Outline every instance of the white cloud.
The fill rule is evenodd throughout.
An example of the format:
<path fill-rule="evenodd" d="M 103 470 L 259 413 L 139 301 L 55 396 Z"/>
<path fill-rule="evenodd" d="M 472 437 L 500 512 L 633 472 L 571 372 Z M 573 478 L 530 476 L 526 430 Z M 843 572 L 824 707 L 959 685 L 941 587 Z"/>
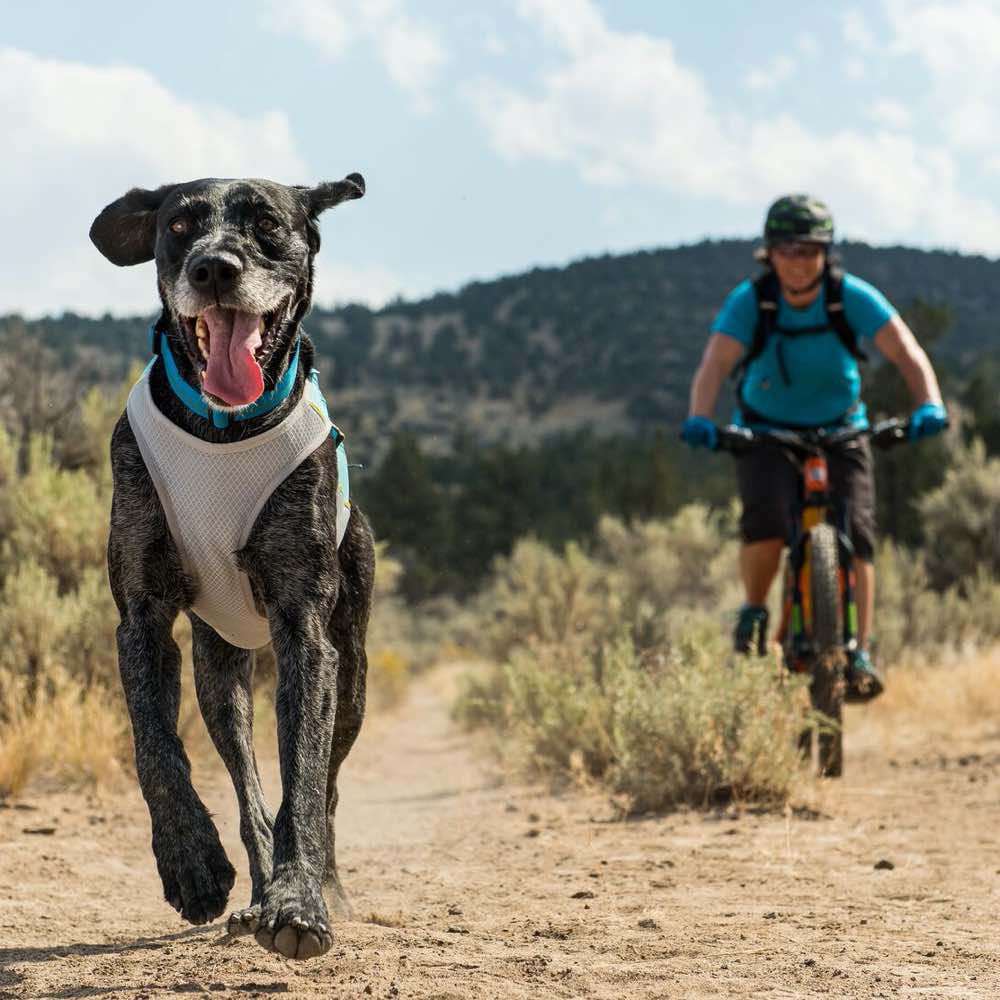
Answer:
<path fill-rule="evenodd" d="M 15 311 L 36 315 L 65 307 L 83 313 L 152 311 L 157 304 L 152 264 L 120 270 L 108 262 L 93 248 L 88 237 L 89 226 L 100 209 L 133 186 L 149 187 L 206 176 L 269 176 L 295 184 L 311 180 L 284 115 L 273 111 L 245 117 L 216 106 L 192 104 L 175 96 L 146 71 L 127 65 L 95 66 L 40 57 L 20 49 L 0 49 L 0 132 L 5 140 L 4 176 L 9 195 L 0 201 L 0 224 L 8 234 L 17 233 L 16 253 L 6 253 L 0 275 L 0 313 Z"/>
<path fill-rule="evenodd" d="M 623 184 L 631 180 L 656 185 L 673 185 L 690 192 L 711 196 L 725 184 L 717 153 L 729 143 L 701 78 L 677 63 L 671 41 L 638 34 L 610 33 L 598 11 L 586 0 L 522 0 L 518 8 L 566 58 L 560 67 L 542 75 L 540 94 L 526 94 L 487 79 L 466 88 L 466 94 L 488 131 L 493 148 L 509 159 L 537 158 L 574 164 L 587 180 L 601 184 Z"/>
<path fill-rule="evenodd" d="M 798 63 L 797 59 L 785 54 L 779 54 L 765 67 L 750 70 L 745 77 L 745 83 L 751 90 L 773 90 L 789 79 L 796 70 Z"/>
<path fill-rule="evenodd" d="M 884 0 L 885 15 L 891 32 L 890 50 L 897 55 L 912 56 L 922 63 L 927 75 L 930 105 L 942 123 L 949 143 L 958 150 L 989 154 L 996 149 L 1000 132 L 1000 2 L 996 0 Z"/>
<path fill-rule="evenodd" d="M 858 56 L 850 56 L 843 60 L 842 66 L 845 76 L 852 81 L 859 81 L 865 78 L 867 74 L 867 64 L 865 60 Z"/>
<path fill-rule="evenodd" d="M 875 51 L 877 47 L 876 38 L 863 12 L 855 8 L 853 8 L 841 13 L 841 23 L 842 35 L 848 46 L 857 52 L 866 54 Z"/>
<path fill-rule="evenodd" d="M 516 89 L 494 80 L 481 80 L 466 93 L 500 155 L 512 160 L 534 158 L 572 165 L 587 182 L 611 186 L 639 185 L 738 206 L 765 205 L 782 190 L 814 190 L 833 205 L 841 232 L 882 242 L 896 239 L 1000 251 L 1000 207 L 995 197 L 965 195 L 957 161 L 944 143 L 921 142 L 892 130 L 874 132 L 861 122 L 838 130 L 801 122 L 790 114 L 753 120 L 738 107 L 719 107 L 700 75 L 679 62 L 670 39 L 612 30 L 591 0 L 520 0 L 519 13 L 553 45 L 554 64 L 530 88 Z M 867 23 L 855 16 L 845 29 L 863 48 L 871 38 Z M 880 114 L 896 117 L 892 129 L 903 128 L 901 110 L 885 104 Z"/>
<path fill-rule="evenodd" d="M 809 32 L 801 32 L 796 39 L 796 48 L 804 57 L 813 57 L 820 53 L 820 45 L 816 36 Z"/>
<path fill-rule="evenodd" d="M 269 28 L 298 36 L 317 47 L 333 60 L 342 58 L 353 45 L 363 42 L 371 45 L 389 78 L 407 94 L 415 110 L 423 114 L 432 109 L 432 89 L 448 56 L 440 34 L 428 21 L 411 16 L 407 9 L 406 0 L 268 0 L 264 21 Z"/>
<path fill-rule="evenodd" d="M 897 131 L 907 131 L 913 123 L 913 115 L 910 109 L 900 102 L 886 98 L 877 98 L 871 102 L 868 108 L 868 115 L 875 123 Z"/>

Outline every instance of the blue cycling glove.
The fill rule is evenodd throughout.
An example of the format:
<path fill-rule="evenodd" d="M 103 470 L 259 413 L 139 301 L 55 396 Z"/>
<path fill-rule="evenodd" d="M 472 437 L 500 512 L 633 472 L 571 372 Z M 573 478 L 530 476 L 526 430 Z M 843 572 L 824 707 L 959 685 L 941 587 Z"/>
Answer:
<path fill-rule="evenodd" d="M 911 416 L 909 424 L 909 436 L 911 440 L 928 437 L 938 434 L 948 426 L 948 417 L 946 409 L 942 404 L 934 402 L 927 402 L 918 407 Z"/>
<path fill-rule="evenodd" d="M 691 416 L 684 421 L 681 431 L 681 438 L 692 448 L 704 447 L 715 451 L 717 444 L 717 429 L 714 423 L 704 416 Z"/>

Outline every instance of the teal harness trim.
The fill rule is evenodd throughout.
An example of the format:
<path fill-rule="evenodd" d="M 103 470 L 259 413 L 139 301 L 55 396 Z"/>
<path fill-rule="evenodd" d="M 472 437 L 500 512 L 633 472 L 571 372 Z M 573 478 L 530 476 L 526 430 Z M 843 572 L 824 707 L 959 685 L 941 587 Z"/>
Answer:
<path fill-rule="evenodd" d="M 331 420 L 331 436 L 335 442 L 338 471 L 338 491 L 342 493 L 342 502 L 348 506 L 350 501 L 349 476 L 349 470 L 345 445 L 345 435 Z M 318 369 L 312 369 L 309 374 L 306 390 L 311 400 L 319 406 L 329 420 L 329 414 L 328 406 L 319 385 L 319 373 Z"/>
<path fill-rule="evenodd" d="M 232 415 L 209 407 L 198 390 L 189 384 L 180 373 L 166 337 L 161 335 L 153 325 L 150 329 L 150 349 L 162 357 L 168 381 L 175 395 L 188 409 L 205 419 L 211 419 L 215 428 L 227 428 L 231 418 L 239 422 L 263 415 L 274 409 L 288 398 L 293 388 L 298 367 L 300 340 L 296 341 L 295 351 L 286 371 L 273 390 L 263 393 L 253 404 Z M 157 351 L 157 339 L 159 339 L 159 351 Z"/>
<path fill-rule="evenodd" d="M 157 356 L 162 358 L 169 385 L 178 399 L 190 410 L 205 419 L 211 419 L 216 428 L 227 428 L 230 422 L 230 414 L 210 408 L 200 393 L 184 379 L 180 373 L 166 337 L 161 335 L 153 323 L 149 331 L 150 350 L 155 355 L 147 366 L 145 374 L 150 373 L 157 360 Z M 254 403 L 232 416 L 237 421 L 243 421 L 268 413 L 289 397 L 293 387 L 298 368 L 301 340 L 297 339 L 294 354 L 286 371 L 273 390 L 263 394 Z M 331 436 L 335 443 L 338 471 L 338 490 L 342 495 L 340 500 L 346 507 L 350 504 L 349 471 L 343 432 L 331 421 Z M 309 372 L 305 390 L 311 402 L 319 406 L 329 420 L 329 410 L 319 384 L 319 371 L 314 368 Z"/>

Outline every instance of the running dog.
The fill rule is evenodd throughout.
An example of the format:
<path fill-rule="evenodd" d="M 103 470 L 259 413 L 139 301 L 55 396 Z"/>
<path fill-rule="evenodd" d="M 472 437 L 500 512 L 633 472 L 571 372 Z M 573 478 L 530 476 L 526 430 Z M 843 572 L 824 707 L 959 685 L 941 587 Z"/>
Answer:
<path fill-rule="evenodd" d="M 338 771 L 361 729 L 365 699 L 365 641 L 374 575 L 374 547 L 369 525 L 357 507 L 349 508 L 343 440 L 331 424 L 312 367 L 314 348 L 299 326 L 311 303 L 319 213 L 364 193 L 364 179 L 353 173 L 339 182 L 297 188 L 263 180 L 203 180 L 130 191 L 99 213 L 89 233 L 94 244 L 116 266 L 155 261 L 162 312 L 153 329 L 154 355 L 113 432 L 111 447 L 114 487 L 108 557 L 111 586 L 121 619 L 117 632 L 119 667 L 133 730 L 138 779 L 151 816 L 152 846 L 167 901 L 191 924 L 208 922 L 222 915 L 236 877 L 212 819 L 190 782 L 190 765 L 177 732 L 181 657 L 171 629 L 181 611 L 191 618 L 196 695 L 209 732 L 234 782 L 252 884 L 249 906 L 229 916 L 230 934 L 253 933 L 261 947 L 303 960 L 324 954 L 333 944 L 324 887 L 336 913 L 350 913 L 336 868 L 334 828 Z M 273 817 L 263 798 L 252 742 L 252 649 L 271 640 L 277 665 L 276 707 L 283 802 Z"/>

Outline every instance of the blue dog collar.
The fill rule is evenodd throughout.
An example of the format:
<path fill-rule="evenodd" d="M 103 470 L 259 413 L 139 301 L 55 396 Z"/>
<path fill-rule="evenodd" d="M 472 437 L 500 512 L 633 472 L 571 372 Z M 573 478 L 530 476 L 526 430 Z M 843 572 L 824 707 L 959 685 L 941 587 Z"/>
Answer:
<path fill-rule="evenodd" d="M 177 397 L 188 409 L 204 419 L 211 419 L 215 428 L 227 428 L 231 418 L 241 422 L 266 414 L 274 409 L 288 398 L 294 386 L 298 365 L 301 340 L 297 338 L 294 353 L 286 371 L 273 390 L 263 393 L 254 403 L 234 414 L 212 409 L 207 404 L 199 391 L 189 384 L 180 373 L 166 337 L 152 324 L 149 331 L 151 352 L 162 357 L 169 385 Z"/>

